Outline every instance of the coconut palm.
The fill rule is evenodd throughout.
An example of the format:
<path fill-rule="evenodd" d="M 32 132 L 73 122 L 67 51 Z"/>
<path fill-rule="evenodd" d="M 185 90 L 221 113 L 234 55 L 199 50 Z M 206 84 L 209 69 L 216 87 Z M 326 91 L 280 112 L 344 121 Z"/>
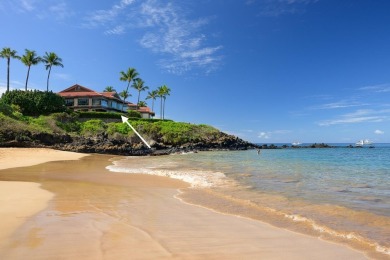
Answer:
<path fill-rule="evenodd" d="M 154 111 L 154 102 L 155 100 L 158 96 L 158 91 L 156 90 L 152 90 L 154 91 L 148 92 L 148 97 L 147 95 L 146 99 L 152 99 L 152 111 Z"/>
<path fill-rule="evenodd" d="M 22 63 L 26 65 L 28 68 L 26 80 L 25 87 L 25 89 L 27 92 L 28 82 L 30 71 L 31 65 L 36 65 L 43 60 L 42 59 L 42 58 L 36 55 L 36 53 L 37 52 L 26 49 L 25 52 L 25 53 L 21 58 Z"/>
<path fill-rule="evenodd" d="M 46 70 L 48 70 L 47 85 L 47 92 L 49 89 L 49 79 L 52 67 L 53 66 L 59 66 L 64 67 L 62 63 L 62 59 L 59 57 L 58 57 L 56 53 L 52 52 L 48 53 L 49 52 L 45 52 L 45 56 L 43 56 L 42 60 L 45 64 Z"/>
<path fill-rule="evenodd" d="M 128 82 L 126 89 L 126 91 L 129 95 L 129 87 L 132 80 L 133 80 L 139 75 L 135 68 L 128 68 L 128 70 L 126 72 L 122 71 L 120 72 L 121 76 L 119 80 Z M 123 111 L 123 106 L 122 109 Z"/>
<path fill-rule="evenodd" d="M 10 62 L 11 58 L 17 59 L 21 59 L 20 58 L 16 53 L 18 52 L 15 50 L 11 50 L 10 48 L 6 47 L 5 48 L 4 47 L 0 53 L 0 57 L 6 59 L 7 59 L 7 92 L 9 91 L 10 75 Z"/>
<path fill-rule="evenodd" d="M 139 103 L 139 107 L 146 107 L 147 105 L 148 104 L 144 101 L 139 101 L 138 105 Z"/>
<path fill-rule="evenodd" d="M 148 86 L 144 86 L 144 81 L 142 79 L 138 78 L 136 79 L 135 79 L 133 84 L 132 87 L 138 91 L 137 108 L 136 108 L 138 111 L 139 105 L 140 95 L 141 91 L 144 91 L 150 88 Z"/>
<path fill-rule="evenodd" d="M 165 105 L 166 97 L 170 95 L 170 91 L 172 90 L 165 85 L 163 85 L 163 119 L 165 119 Z"/>
<path fill-rule="evenodd" d="M 163 103 L 164 91 L 164 87 L 165 85 L 158 87 L 157 92 L 159 98 L 160 96 L 160 119 L 163 119 Z"/>
<path fill-rule="evenodd" d="M 106 86 L 106 88 L 102 91 L 105 92 L 116 92 L 116 91 L 113 86 Z"/>
<path fill-rule="evenodd" d="M 123 111 L 123 106 L 124 108 L 125 100 L 130 96 L 131 96 L 127 90 L 123 90 L 123 91 L 119 93 L 119 96 L 123 98 L 122 113 Z"/>

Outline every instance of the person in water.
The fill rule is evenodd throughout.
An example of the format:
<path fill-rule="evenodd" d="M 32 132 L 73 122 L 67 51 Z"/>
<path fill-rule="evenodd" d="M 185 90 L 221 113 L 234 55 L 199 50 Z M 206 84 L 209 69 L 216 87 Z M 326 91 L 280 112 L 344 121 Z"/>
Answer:
<path fill-rule="evenodd" d="M 257 152 L 257 154 L 260 155 L 261 151 L 258 147 Z"/>

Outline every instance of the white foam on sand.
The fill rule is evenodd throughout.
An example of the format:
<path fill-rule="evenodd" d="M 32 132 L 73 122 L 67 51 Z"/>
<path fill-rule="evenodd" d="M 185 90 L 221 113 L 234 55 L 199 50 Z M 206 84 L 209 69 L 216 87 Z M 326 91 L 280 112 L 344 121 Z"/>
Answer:
<path fill-rule="evenodd" d="M 181 180 L 188 183 L 193 187 L 207 187 L 218 186 L 223 185 L 226 181 L 226 177 L 223 173 L 219 172 L 207 171 L 189 170 L 182 171 L 167 169 L 156 169 L 156 167 L 136 167 L 132 168 L 124 165 L 119 161 L 114 161 L 112 165 L 106 167 L 109 171 L 114 172 L 118 172 L 134 174 L 145 174 L 158 176 L 169 177 L 169 178 Z"/>

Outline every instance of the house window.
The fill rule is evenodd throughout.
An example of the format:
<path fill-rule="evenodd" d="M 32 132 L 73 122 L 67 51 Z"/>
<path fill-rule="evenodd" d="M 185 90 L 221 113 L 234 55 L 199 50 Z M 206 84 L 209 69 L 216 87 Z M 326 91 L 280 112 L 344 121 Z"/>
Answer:
<path fill-rule="evenodd" d="M 101 104 L 101 99 L 93 99 L 92 101 L 92 105 L 95 106 L 100 106 Z"/>
<path fill-rule="evenodd" d="M 105 100 L 101 100 L 101 106 L 103 107 L 107 107 L 108 106 L 108 102 Z"/>
<path fill-rule="evenodd" d="M 88 98 L 79 98 L 78 101 L 78 105 L 81 106 L 89 105 L 89 102 Z"/>
<path fill-rule="evenodd" d="M 65 99 L 65 102 L 66 106 L 74 106 L 74 99 Z"/>

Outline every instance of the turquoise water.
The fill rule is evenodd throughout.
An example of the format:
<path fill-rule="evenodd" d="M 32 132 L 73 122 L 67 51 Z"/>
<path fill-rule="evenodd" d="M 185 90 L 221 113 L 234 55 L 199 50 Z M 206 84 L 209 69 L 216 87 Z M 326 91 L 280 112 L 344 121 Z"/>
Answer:
<path fill-rule="evenodd" d="M 328 239 L 343 240 L 351 240 L 365 249 L 369 248 L 390 256 L 390 144 L 376 144 L 374 148 L 346 148 L 344 144 L 337 148 L 313 149 L 309 148 L 299 149 L 290 149 L 262 150 L 259 156 L 255 150 L 241 151 L 231 151 L 205 152 L 157 157 L 127 157 L 114 162 L 108 169 L 121 172 L 150 174 L 166 176 L 183 180 L 191 183 L 194 189 L 207 189 L 231 199 L 233 204 L 240 201 L 254 205 L 259 210 L 270 209 L 278 215 L 282 214 L 285 218 L 293 222 L 307 223 L 306 228 L 310 227 L 314 233 L 321 237 L 325 234 Z M 224 212 L 221 205 L 208 206 Z M 260 219 L 272 223 L 276 221 L 269 219 Z M 245 215 L 245 210 L 236 214 Z"/>

